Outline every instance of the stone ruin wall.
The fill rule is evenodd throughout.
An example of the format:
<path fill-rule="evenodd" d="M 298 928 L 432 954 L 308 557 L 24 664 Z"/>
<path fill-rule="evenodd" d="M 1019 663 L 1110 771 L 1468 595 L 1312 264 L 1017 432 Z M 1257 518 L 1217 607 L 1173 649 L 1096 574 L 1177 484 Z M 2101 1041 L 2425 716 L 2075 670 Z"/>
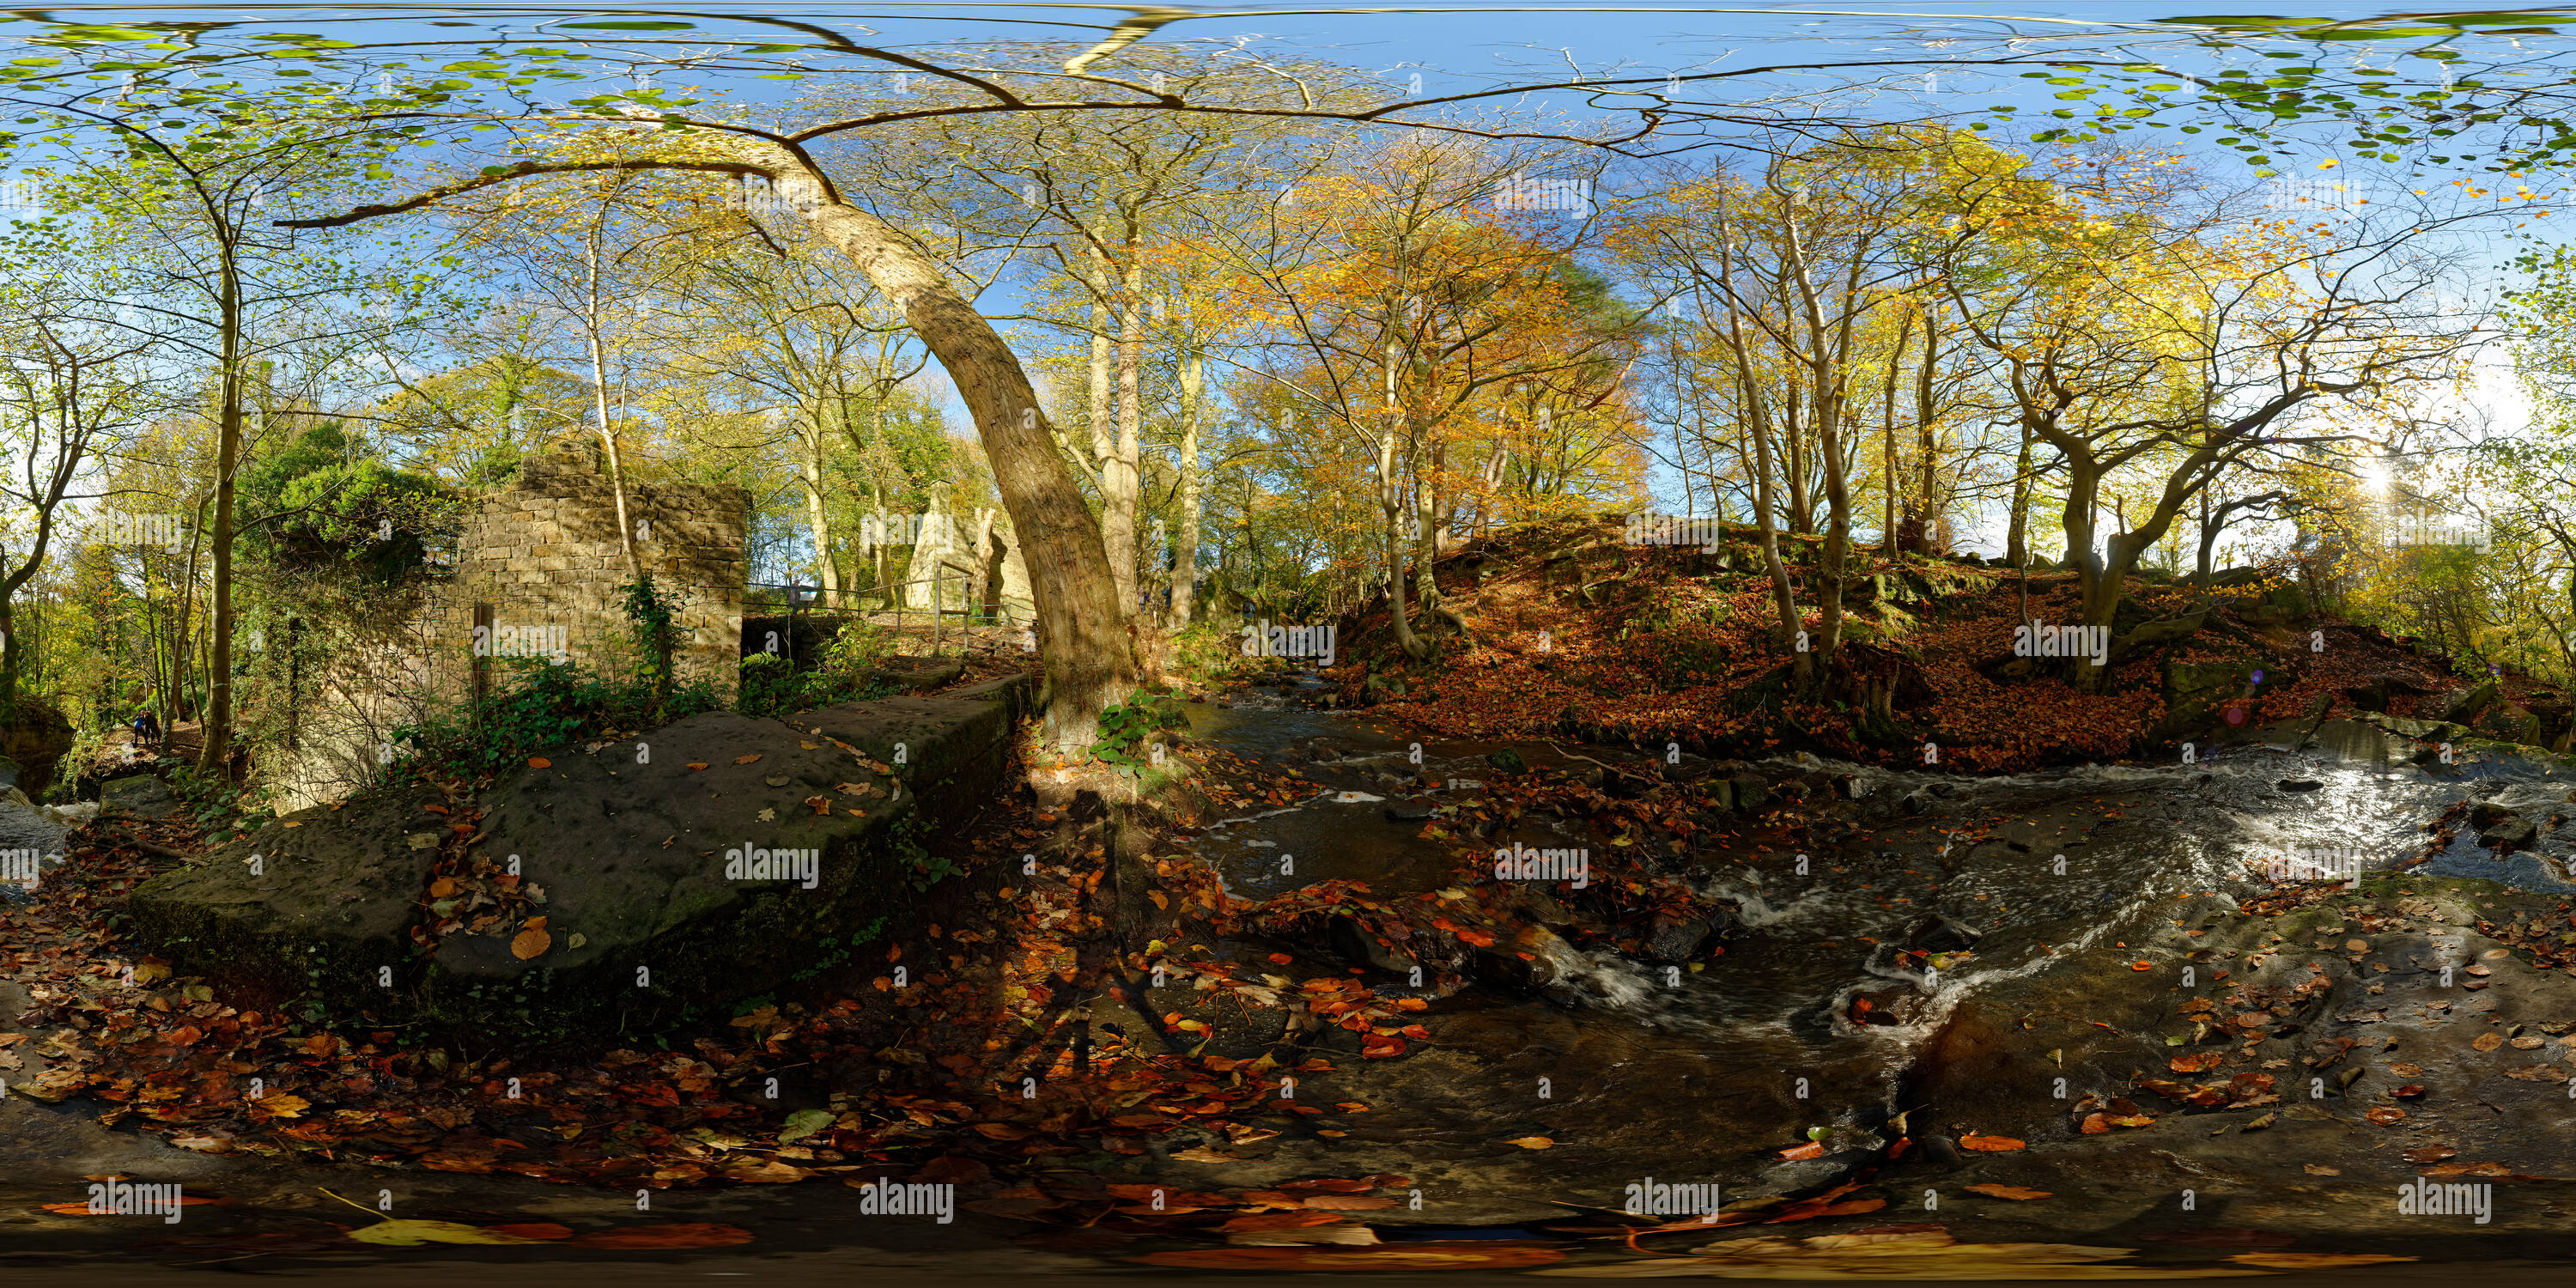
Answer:
<path fill-rule="evenodd" d="M 340 798 L 370 780 L 395 734 L 406 725 L 462 718 L 478 682 L 476 626 L 488 627 L 479 682 L 497 687 L 511 676 L 510 655 L 543 655 L 609 675 L 627 673 L 644 662 L 619 603 L 618 588 L 629 579 L 618 533 L 615 498 L 596 444 L 576 443 L 527 460 L 514 482 L 485 492 L 462 528 L 451 567 L 422 586 L 409 617 L 335 638 L 298 714 L 295 748 L 276 774 L 283 809 Z M 629 519 L 641 525 L 636 555 L 674 609 L 674 684 L 703 680 L 730 701 L 738 679 L 747 561 L 748 493 L 730 486 L 629 483 Z"/>

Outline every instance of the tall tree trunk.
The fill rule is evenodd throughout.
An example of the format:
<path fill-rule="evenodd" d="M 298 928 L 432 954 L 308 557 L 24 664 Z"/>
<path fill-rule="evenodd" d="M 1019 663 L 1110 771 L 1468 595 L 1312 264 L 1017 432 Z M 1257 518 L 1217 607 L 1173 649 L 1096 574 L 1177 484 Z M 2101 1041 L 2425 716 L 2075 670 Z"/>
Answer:
<path fill-rule="evenodd" d="M 585 245 L 585 315 L 587 348 L 594 379 L 594 408 L 609 476 L 619 532 L 622 554 L 631 578 L 640 580 L 643 574 L 635 543 L 636 539 L 610 397 L 609 364 L 604 330 L 607 304 L 603 299 L 600 264 L 604 211 L 592 223 Z"/>
<path fill-rule="evenodd" d="M 1139 613 L 1140 560 L 1148 553 L 1140 550 L 1140 518 L 1142 411 L 1141 368 L 1145 325 L 1143 277 L 1140 249 L 1132 240 L 1124 247 L 1125 261 L 1118 288 L 1119 335 L 1116 354 L 1118 406 L 1115 468 L 1105 466 L 1101 474 L 1112 495 L 1104 511 L 1104 540 L 1114 572 L 1122 574 L 1122 602 L 1132 617 Z"/>
<path fill-rule="evenodd" d="M 242 291 L 236 249 L 228 237 L 222 249 L 220 289 L 220 382 L 214 525 L 212 540 L 213 580 L 207 706 L 201 728 L 200 771 L 214 773 L 226 770 L 232 738 L 232 575 L 235 505 L 235 476 L 239 463 L 242 423 L 243 332 Z"/>
<path fill-rule="evenodd" d="M 1925 332 L 1923 353 L 1915 384 L 1915 414 L 1918 444 L 1919 497 L 1915 503 L 1921 512 L 1920 552 L 1927 556 L 1934 553 L 1934 526 L 1948 509 L 1936 479 L 1937 446 L 1935 432 L 1934 398 L 1939 334 L 1932 301 L 1926 303 L 1923 312 Z"/>
<path fill-rule="evenodd" d="M 1807 467 L 1800 421 L 1802 389 L 1794 379 L 1789 382 L 1785 407 L 1783 446 L 1785 457 L 1784 479 L 1789 499 L 1788 523 L 1791 533 L 1811 533 L 1815 527 L 1812 500 L 1807 491 Z"/>
<path fill-rule="evenodd" d="M 1204 375 L 1202 354 L 1194 349 L 1188 356 L 1181 372 L 1180 440 L 1177 457 L 1180 498 L 1180 529 L 1175 538 L 1175 558 L 1171 576 L 1170 621 L 1175 629 L 1190 625 L 1194 611 L 1198 545 L 1202 518 L 1201 475 L 1198 443 Z"/>
<path fill-rule="evenodd" d="M 809 524 L 824 605 L 838 607 L 842 601 L 838 569 L 833 557 L 834 535 L 827 510 L 823 481 L 825 430 L 821 422 L 822 410 L 818 405 L 805 420 L 805 427 L 799 433 L 800 474 L 804 489 Z"/>
<path fill-rule="evenodd" d="M 1812 654 L 1797 647 L 1802 626 L 1793 586 L 1781 556 L 1775 522 L 1774 471 L 1766 404 L 1761 399 L 1751 348 L 1746 342 L 1733 288 L 1733 248 L 1731 230 L 1721 214 L 1721 288 L 1727 300 L 1727 340 L 1738 376 L 1744 428 L 1753 445 L 1753 496 L 1759 544 L 1771 584 L 1784 644 L 1791 648 L 1793 675 L 1802 688 L 1812 683 L 1814 671 Z"/>
<path fill-rule="evenodd" d="M 1901 557 L 1896 527 L 1897 495 L 1900 490 L 1894 442 L 1895 403 L 1899 365 L 1908 341 L 1913 314 L 1909 311 L 1900 316 L 1900 328 L 1895 347 L 1890 353 L 1884 390 L 1883 453 L 1883 477 L 1884 495 L 1882 555 L 1891 558 Z"/>
<path fill-rule="evenodd" d="M 1396 639 L 1407 656 L 1417 661 L 1429 658 L 1429 645 L 1414 632 L 1407 612 L 1404 555 L 1407 544 L 1402 531 L 1402 489 L 1397 480 L 1397 434 L 1392 424 L 1379 435 L 1376 463 L 1378 473 L 1386 574 L 1386 587 Z"/>
<path fill-rule="evenodd" d="M 2022 568 L 2029 562 L 2028 523 L 2030 506 L 2035 484 L 2032 474 L 2034 439 L 2027 425 L 2022 425 L 2012 485 L 2006 547 L 2006 560 L 2011 567 Z"/>

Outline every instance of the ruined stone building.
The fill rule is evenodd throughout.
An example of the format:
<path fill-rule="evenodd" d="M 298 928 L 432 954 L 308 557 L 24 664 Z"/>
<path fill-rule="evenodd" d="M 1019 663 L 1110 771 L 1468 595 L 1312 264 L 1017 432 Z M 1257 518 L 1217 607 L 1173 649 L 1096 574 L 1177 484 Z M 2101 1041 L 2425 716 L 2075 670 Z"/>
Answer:
<path fill-rule="evenodd" d="M 277 776 L 288 808 L 343 796 L 378 772 L 404 730 L 465 718 L 477 690 L 507 681 L 514 657 L 571 661 L 602 675 L 632 674 L 645 662 L 621 604 L 620 587 L 631 581 L 618 532 L 616 501 L 597 444 L 575 438 L 525 462 L 515 480 L 482 493 L 467 515 L 449 564 L 423 580 L 401 620 L 344 627 L 318 650 L 322 662 L 301 686 L 290 749 Z M 729 700 L 737 682 L 747 565 L 748 494 L 738 487 L 634 482 L 630 477 L 628 503 L 637 559 L 674 611 L 673 684 L 704 681 Z"/>

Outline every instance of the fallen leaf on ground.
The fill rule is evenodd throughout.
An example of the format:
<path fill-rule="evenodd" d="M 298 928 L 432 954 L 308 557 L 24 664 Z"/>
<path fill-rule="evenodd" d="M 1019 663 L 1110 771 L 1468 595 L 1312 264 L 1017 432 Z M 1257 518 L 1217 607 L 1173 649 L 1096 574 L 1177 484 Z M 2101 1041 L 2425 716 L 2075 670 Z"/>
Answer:
<path fill-rule="evenodd" d="M 732 762 L 738 765 L 745 765 L 757 762 L 762 758 L 761 754 L 755 753 L 737 757 Z"/>
<path fill-rule="evenodd" d="M 529 767 L 541 769 L 551 767 L 551 761 L 544 757 L 530 757 L 527 762 Z"/>
<path fill-rule="evenodd" d="M 350 1231 L 347 1236 L 351 1241 L 386 1246 L 411 1247 L 429 1243 L 471 1245 L 505 1245 L 538 1243 L 543 1240 L 504 1233 L 475 1226 L 443 1221 L 392 1219 Z"/>
<path fill-rule="evenodd" d="M 2051 1197 L 2053 1192 L 1999 1183 L 1981 1183 L 1964 1186 L 1968 1192 L 1999 1198 L 2025 1201 Z"/>
<path fill-rule="evenodd" d="M 547 951 L 551 945 L 551 935 L 541 927 L 520 931 L 511 941 L 511 953 L 520 960 L 533 959 Z"/>
<path fill-rule="evenodd" d="M 1963 1148 L 1974 1151 L 2003 1152 L 2024 1150 L 2027 1142 L 2013 1138 L 1997 1136 L 1982 1136 L 1971 1133 L 1960 1136 L 1958 1144 Z"/>
<path fill-rule="evenodd" d="M 1507 1139 L 1503 1143 L 1517 1146 L 1526 1149 L 1544 1149 L 1552 1147 L 1556 1142 L 1549 1137 L 1532 1135 L 1523 1137 Z"/>

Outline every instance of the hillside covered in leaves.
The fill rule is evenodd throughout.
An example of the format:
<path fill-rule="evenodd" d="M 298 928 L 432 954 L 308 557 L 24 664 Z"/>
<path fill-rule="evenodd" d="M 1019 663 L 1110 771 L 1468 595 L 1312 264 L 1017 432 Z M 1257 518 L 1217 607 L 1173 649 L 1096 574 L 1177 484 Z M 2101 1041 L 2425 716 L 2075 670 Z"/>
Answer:
<path fill-rule="evenodd" d="M 1727 755 L 1797 748 L 1868 762 L 1922 764 L 1927 742 L 1947 768 L 2007 770 L 2088 760 L 2171 755 L 2193 735 L 2357 711 L 2457 720 L 2500 740 L 2564 746 L 2570 726 L 2567 694 L 2514 673 L 2467 677 L 2431 648 L 2319 611 L 2292 567 L 2225 570 L 2206 587 L 2157 573 L 2131 578 L 2106 657 L 2111 676 L 2100 693 L 2080 691 L 2071 672 L 2092 660 L 2015 656 L 2017 625 L 2074 623 L 2081 597 L 2073 571 L 1992 567 L 1973 556 L 1893 559 L 1865 549 L 1845 587 L 1843 672 L 1801 691 L 1750 528 L 1731 528 L 1719 549 L 1625 544 L 1615 517 L 1521 527 L 1469 544 L 1436 565 L 1442 605 L 1465 625 L 1432 660 L 1414 663 L 1395 647 L 1383 596 L 1341 629 L 1338 665 L 1325 671 L 1342 701 L 1459 737 L 1563 736 Z M 1813 538 L 1789 538 L 1782 549 L 1812 632 L 1818 586 Z"/>

